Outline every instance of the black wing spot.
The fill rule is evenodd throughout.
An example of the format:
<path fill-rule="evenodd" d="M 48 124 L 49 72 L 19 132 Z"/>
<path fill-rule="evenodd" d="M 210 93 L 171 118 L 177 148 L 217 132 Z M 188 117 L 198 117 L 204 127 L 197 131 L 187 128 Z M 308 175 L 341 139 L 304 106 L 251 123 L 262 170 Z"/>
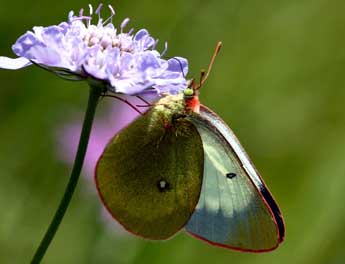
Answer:
<path fill-rule="evenodd" d="M 235 173 L 227 173 L 226 176 L 228 179 L 232 179 L 236 177 L 238 175 Z"/>
<path fill-rule="evenodd" d="M 166 180 L 162 179 L 158 181 L 156 187 L 157 185 L 157 187 L 160 192 L 164 192 L 169 190 L 171 189 L 170 185 Z"/>

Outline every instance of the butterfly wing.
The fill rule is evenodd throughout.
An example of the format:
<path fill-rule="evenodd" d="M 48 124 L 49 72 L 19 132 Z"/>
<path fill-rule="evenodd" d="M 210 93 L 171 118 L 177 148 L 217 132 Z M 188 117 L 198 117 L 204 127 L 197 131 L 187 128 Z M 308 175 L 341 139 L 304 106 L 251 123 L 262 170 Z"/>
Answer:
<path fill-rule="evenodd" d="M 155 108 L 137 119 L 112 139 L 108 144 L 97 165 L 95 178 L 98 191 L 103 203 L 114 218 L 130 232 L 148 239 L 165 239 L 173 235 L 184 226 L 190 218 L 198 201 L 201 188 L 204 163 L 202 142 L 198 132 L 194 125 L 183 117 L 174 121 L 171 117 L 172 113 L 167 117 L 164 111 L 162 113 Z M 158 103 L 158 107 L 165 108 Z"/>
<path fill-rule="evenodd" d="M 228 126 L 213 112 L 201 105 L 200 113 L 190 116 L 192 123 L 196 126 L 203 141 L 204 153 L 204 178 L 199 201 L 194 213 L 186 226 L 187 231 L 193 235 L 212 244 L 239 250 L 256 252 L 273 250 L 283 241 L 285 230 L 283 220 L 279 208 L 239 142 Z"/>

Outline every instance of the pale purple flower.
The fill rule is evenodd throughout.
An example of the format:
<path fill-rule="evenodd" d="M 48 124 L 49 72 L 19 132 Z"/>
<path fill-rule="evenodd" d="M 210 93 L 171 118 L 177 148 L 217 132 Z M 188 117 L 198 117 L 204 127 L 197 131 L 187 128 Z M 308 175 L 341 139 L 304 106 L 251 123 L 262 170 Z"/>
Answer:
<path fill-rule="evenodd" d="M 185 76 L 188 71 L 188 63 L 185 58 L 175 57 L 167 60 L 163 58 L 167 48 L 161 54 L 155 49 L 158 41 L 152 38 L 146 29 L 141 29 L 134 34 L 132 29 L 127 32 L 124 31 L 130 19 L 125 19 L 117 29 L 112 22 L 115 11 L 110 5 L 111 15 L 108 19 L 102 20 L 100 13 L 103 5 L 100 5 L 94 13 L 92 6 L 88 5 L 90 9 L 89 15 L 84 15 L 83 9 L 76 17 L 72 10 L 69 14 L 67 22 L 63 22 L 58 25 L 43 27 L 35 27 L 20 37 L 12 47 L 15 54 L 20 57 L 14 59 L 6 57 L 0 57 L 0 68 L 9 69 L 19 69 L 34 64 L 53 72 L 66 79 L 79 80 L 86 80 L 95 85 L 106 87 L 107 91 L 132 95 L 142 93 L 153 92 L 158 94 L 167 93 L 175 94 L 187 87 Z M 91 23 L 96 14 L 98 21 L 95 25 Z"/>

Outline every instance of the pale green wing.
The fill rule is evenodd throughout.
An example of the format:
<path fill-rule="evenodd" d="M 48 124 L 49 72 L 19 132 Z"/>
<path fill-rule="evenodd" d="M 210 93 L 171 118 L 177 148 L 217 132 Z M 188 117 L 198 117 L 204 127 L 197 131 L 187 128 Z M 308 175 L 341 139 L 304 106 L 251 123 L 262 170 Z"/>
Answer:
<path fill-rule="evenodd" d="M 215 245 L 246 251 L 268 251 L 277 247 L 284 237 L 284 224 L 278 207 L 251 162 L 233 133 L 219 117 L 205 107 L 201 107 L 201 112 L 190 117 L 192 122 L 197 128 L 202 139 L 204 150 L 204 178 L 200 198 L 194 213 L 186 226 L 187 231 L 199 238 Z"/>
<path fill-rule="evenodd" d="M 167 111 L 165 106 L 158 102 L 157 107 L 137 119 L 112 139 L 108 144 L 98 163 L 95 176 L 97 188 L 104 204 L 113 217 L 129 231 L 145 238 L 154 239 L 165 239 L 171 236 L 184 226 L 190 218 L 198 201 L 202 183 L 203 165 L 204 159 L 201 139 L 197 130 L 191 122 L 183 118 L 175 120 L 172 116 L 178 114 L 173 111 Z M 156 110 L 161 107 L 161 111 Z"/>

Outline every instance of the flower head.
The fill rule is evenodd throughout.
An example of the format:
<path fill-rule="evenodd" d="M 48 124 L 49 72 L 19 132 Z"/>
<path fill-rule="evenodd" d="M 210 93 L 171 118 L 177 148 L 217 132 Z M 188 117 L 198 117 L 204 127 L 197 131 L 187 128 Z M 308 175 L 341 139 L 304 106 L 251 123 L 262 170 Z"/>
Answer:
<path fill-rule="evenodd" d="M 14 59 L 0 56 L 0 68 L 11 69 L 19 69 L 34 64 L 49 70 L 66 79 L 95 81 L 105 86 L 112 92 L 128 94 L 136 94 L 149 92 L 162 93 L 177 93 L 187 87 L 185 76 L 188 70 L 188 63 L 185 58 L 175 57 L 167 60 L 163 58 L 167 48 L 161 53 L 156 50 L 157 40 L 153 39 L 146 29 L 141 29 L 135 33 L 133 29 L 124 31 L 130 19 L 125 19 L 117 29 L 113 24 L 112 20 L 115 13 L 114 9 L 109 5 L 111 16 L 104 21 L 100 15 L 102 7 L 101 4 L 94 13 L 92 6 L 88 5 L 90 9 L 89 15 L 85 15 L 82 9 L 77 16 L 71 11 L 68 17 L 68 22 L 63 22 L 58 25 L 43 27 L 35 27 L 20 37 L 12 47 L 15 54 L 20 57 Z M 99 17 L 97 24 L 91 24 L 95 15 Z"/>

